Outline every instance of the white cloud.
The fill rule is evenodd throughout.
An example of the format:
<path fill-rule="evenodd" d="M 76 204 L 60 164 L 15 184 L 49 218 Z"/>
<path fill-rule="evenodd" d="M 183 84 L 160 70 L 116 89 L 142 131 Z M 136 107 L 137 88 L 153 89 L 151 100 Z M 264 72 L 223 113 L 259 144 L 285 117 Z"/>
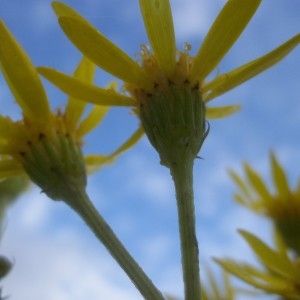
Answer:
<path fill-rule="evenodd" d="M 63 214 L 70 211 L 64 212 L 61 208 L 66 206 L 48 199 L 35 188 L 19 200 L 9 213 L 8 222 L 1 245 L 1 254 L 6 256 L 15 262 L 14 267 L 10 274 L 2 283 L 4 295 L 9 295 L 16 300 L 22 300 L 25 294 L 27 299 L 36 300 L 41 299 L 50 300 L 54 299 L 63 300 L 79 300 L 97 298 L 116 300 L 129 300 L 141 299 L 140 293 L 135 290 L 133 285 L 121 269 L 83 224 L 80 221 L 80 228 L 74 222 L 73 226 Z M 135 249 L 141 259 L 142 265 L 152 274 L 156 274 L 154 279 L 164 291 L 180 293 L 179 285 L 172 283 L 175 278 L 180 280 L 180 265 L 170 259 L 173 237 L 164 235 L 156 236 L 155 234 L 149 237 L 136 236 L 134 243 L 131 247 Z M 127 235 L 133 226 L 138 225 L 119 211 L 116 217 L 117 228 L 121 228 L 121 238 Z M 170 278 L 170 268 L 177 269 L 177 275 Z M 174 284 L 177 288 L 172 290 Z M 166 267 L 162 270 L 159 266 Z M 143 229 L 139 228 L 138 232 Z"/>
<path fill-rule="evenodd" d="M 126 164 L 125 168 L 129 169 L 122 172 L 125 174 L 130 174 L 129 179 L 128 177 L 126 183 L 127 187 L 136 193 L 140 194 L 145 195 L 145 199 L 149 200 L 161 205 L 169 205 L 171 201 L 173 204 L 174 190 L 171 178 L 167 169 L 159 164 L 159 158 L 155 151 L 149 143 L 142 143 L 144 148 L 153 151 L 149 160 L 149 155 L 146 153 L 133 153 L 127 156 Z"/>
<path fill-rule="evenodd" d="M 23 230 L 30 231 L 35 230 L 38 226 L 42 226 L 49 221 L 49 217 L 53 208 L 51 205 L 51 203 L 45 194 L 41 193 L 40 188 L 34 187 L 27 193 L 19 199 L 17 204 L 15 208 L 16 212 L 15 212 L 18 217 L 18 224 Z M 15 222 L 12 216 L 8 213 L 9 222 Z M 27 199 L 21 199 L 25 197 Z"/>
<path fill-rule="evenodd" d="M 3 283 L 5 294 L 9 295 L 16 300 L 26 299 L 37 300 L 41 299 L 48 300 L 58 299 L 59 300 L 74 300 L 95 299 L 99 297 L 115 300 L 124 299 L 124 300 L 139 299 L 139 295 L 134 289 L 129 280 L 125 278 L 122 270 L 118 268 L 112 259 L 107 259 L 109 255 L 102 254 L 105 250 L 99 244 L 99 249 L 94 249 L 89 246 L 84 235 L 83 236 L 74 229 L 67 229 L 62 225 L 59 232 L 54 233 L 29 232 L 23 231 L 7 230 L 2 245 L 2 253 L 5 253 L 7 257 L 12 257 L 15 262 L 14 267 L 8 277 Z M 117 283 L 123 281 L 127 282 L 122 284 Z"/>

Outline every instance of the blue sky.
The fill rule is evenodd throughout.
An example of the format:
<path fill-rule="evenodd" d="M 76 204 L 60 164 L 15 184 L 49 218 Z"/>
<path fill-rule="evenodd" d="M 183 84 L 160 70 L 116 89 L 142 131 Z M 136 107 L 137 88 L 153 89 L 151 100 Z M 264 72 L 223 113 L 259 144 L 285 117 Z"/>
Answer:
<path fill-rule="evenodd" d="M 213 101 L 212 105 L 242 104 L 242 111 L 227 119 L 210 122 L 211 131 L 201 151 L 203 159 L 195 162 L 195 192 L 198 233 L 201 261 L 203 265 L 211 264 L 210 256 L 222 257 L 228 256 L 251 261 L 255 261 L 247 246 L 236 232 L 236 228 L 247 229 L 270 242 L 270 223 L 234 203 L 232 197 L 235 188 L 227 174 L 228 167 L 241 172 L 241 162 L 247 161 L 269 179 L 269 150 L 273 149 L 289 174 L 291 184 L 295 186 L 300 174 L 299 168 L 300 154 L 299 118 L 300 112 L 300 48 L 298 47 L 281 63 L 231 92 Z M 7 223 L 1 245 L 1 253 L 11 258 L 15 263 L 13 271 L 3 283 L 5 295 L 11 295 L 11 299 L 78 300 L 99 298 L 113 300 L 137 300 L 141 298 L 123 272 L 75 214 L 65 204 L 48 200 L 37 188 L 33 188 L 8 211 Z M 141 265 L 162 291 L 182 297 L 181 272 L 176 210 L 172 183 L 167 169 L 159 165 L 158 156 L 144 137 L 132 150 L 120 157 L 115 165 L 106 168 L 89 178 L 88 191 L 94 203 Z M 37 66 L 50 66 L 71 73 L 80 59 L 80 54 L 62 33 L 51 8 L 51 1 L 45 0 L 0 1 L 0 16 L 25 49 Z M 239 40 L 212 75 L 228 71 L 271 50 L 300 31 L 300 0 L 265 0 Z M 77 10 L 132 57 L 138 52 L 142 43 L 148 43 L 140 14 L 137 0 L 131 1 L 114 0 L 106 1 L 87 0 L 83 1 L 64 1 Z M 171 0 L 178 45 L 181 50 L 185 42 L 191 43 L 193 51 L 197 50 L 210 25 L 225 2 L 224 0 Z M 126 109 L 112 109 L 101 127 L 87 138 L 84 151 L 88 153 L 106 153 L 113 150 L 135 130 L 138 120 Z M 18 118 L 19 110 L 0 76 L 0 112 Z M 44 82 L 53 108 L 63 106 L 66 96 L 48 83 Z M 113 78 L 100 70 L 95 81 L 103 87 Z"/>

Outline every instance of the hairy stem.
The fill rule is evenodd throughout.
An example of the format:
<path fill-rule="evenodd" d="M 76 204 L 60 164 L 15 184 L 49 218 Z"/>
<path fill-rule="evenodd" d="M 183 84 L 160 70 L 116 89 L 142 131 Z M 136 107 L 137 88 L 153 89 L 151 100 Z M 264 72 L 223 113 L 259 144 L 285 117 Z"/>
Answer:
<path fill-rule="evenodd" d="M 179 223 L 179 227 L 181 247 L 182 262 L 185 296 L 185 300 L 200 300 L 201 298 L 200 276 L 199 271 L 199 257 L 198 244 L 196 234 L 195 209 L 194 206 L 193 181 L 193 160 L 183 160 L 169 167 L 175 184 L 177 204 Z"/>
<path fill-rule="evenodd" d="M 146 300 L 163 300 L 164 298 L 160 291 L 158 290 L 123 245 L 103 218 L 96 209 L 86 193 L 75 191 L 64 201 L 76 211 L 97 237 L 99 241 L 101 241 L 110 253 L 119 264 Z"/>

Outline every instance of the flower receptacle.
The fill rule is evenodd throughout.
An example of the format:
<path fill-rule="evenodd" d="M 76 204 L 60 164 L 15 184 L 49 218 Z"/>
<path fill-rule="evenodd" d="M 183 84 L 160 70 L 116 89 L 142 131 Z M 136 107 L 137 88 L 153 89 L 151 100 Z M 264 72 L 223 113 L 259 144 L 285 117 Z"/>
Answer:
<path fill-rule="evenodd" d="M 22 163 L 27 173 L 30 177 L 48 196 L 54 200 L 60 200 L 68 198 L 70 193 L 85 190 L 86 184 L 86 172 L 84 160 L 80 146 L 70 135 L 59 132 L 57 132 L 50 136 L 44 135 L 40 135 L 39 140 L 29 145 L 29 148 L 26 152 L 20 153 Z"/>
<path fill-rule="evenodd" d="M 201 94 L 198 87 L 191 87 L 189 83 L 184 83 L 181 85 L 169 84 L 168 88 L 160 89 L 157 86 L 152 93 L 139 95 L 141 101 L 140 110 L 140 116 L 142 124 L 150 142 L 160 155 L 161 164 L 169 168 L 178 163 L 187 160 L 194 159 L 199 152 L 203 142 L 209 132 L 206 127 L 205 114 L 205 105 L 201 98 Z"/>

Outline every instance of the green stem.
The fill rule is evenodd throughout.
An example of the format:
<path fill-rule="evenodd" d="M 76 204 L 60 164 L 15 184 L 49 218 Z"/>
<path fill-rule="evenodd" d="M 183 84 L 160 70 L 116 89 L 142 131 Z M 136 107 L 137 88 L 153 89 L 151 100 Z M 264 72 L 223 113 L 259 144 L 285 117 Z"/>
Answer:
<path fill-rule="evenodd" d="M 198 244 L 196 234 L 196 230 L 193 188 L 193 160 L 184 160 L 184 159 L 178 163 L 171 166 L 170 169 L 175 185 L 179 223 L 180 238 L 181 246 L 182 263 L 185 295 L 185 300 L 200 300 L 201 298 L 200 276 L 199 271 L 199 257 Z"/>
<path fill-rule="evenodd" d="M 65 197 L 65 202 L 73 209 L 74 209 L 85 222 L 97 237 L 103 244 L 129 277 L 146 300 L 164 300 L 164 298 L 160 291 L 156 288 L 152 282 L 133 258 L 119 240 L 106 222 L 96 209 L 85 192 L 76 191 L 67 197 Z"/>

